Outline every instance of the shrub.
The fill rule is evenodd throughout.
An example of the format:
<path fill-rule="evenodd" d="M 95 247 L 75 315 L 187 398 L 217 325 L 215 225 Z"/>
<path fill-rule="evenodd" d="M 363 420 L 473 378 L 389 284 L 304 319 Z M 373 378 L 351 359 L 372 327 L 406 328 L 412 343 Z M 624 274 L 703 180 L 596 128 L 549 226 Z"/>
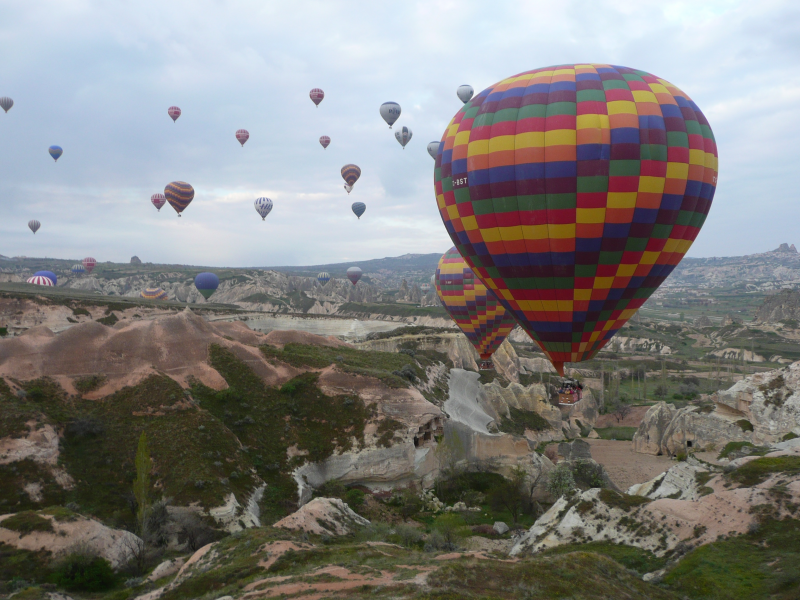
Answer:
<path fill-rule="evenodd" d="M 411 548 L 418 545 L 422 541 L 423 533 L 418 528 L 403 524 L 395 526 L 395 532 L 401 545 L 408 548 Z"/>
<path fill-rule="evenodd" d="M 87 393 L 93 391 L 102 385 L 106 378 L 104 375 L 96 374 L 78 378 L 74 382 L 75 388 L 82 393 Z"/>
<path fill-rule="evenodd" d="M 751 422 L 745 419 L 741 419 L 736 421 L 736 424 L 739 425 L 743 432 L 751 432 L 754 430 L 753 426 Z"/>
<path fill-rule="evenodd" d="M 67 437 L 77 439 L 98 437 L 103 434 L 105 430 L 103 423 L 99 421 L 89 418 L 78 418 L 68 423 L 65 429 L 65 434 Z"/>
<path fill-rule="evenodd" d="M 346 492 L 345 497 L 345 501 L 352 509 L 357 511 L 364 504 L 365 500 L 365 494 L 362 490 L 358 489 L 351 489 Z"/>
<path fill-rule="evenodd" d="M 105 591 L 115 586 L 117 582 L 117 578 L 107 560 L 89 553 L 79 551 L 69 555 L 57 563 L 53 575 L 54 583 L 70 591 L 97 592 Z"/>
<path fill-rule="evenodd" d="M 6 327 L 0 327 L 0 337 L 4 337 L 8 335 L 8 331 Z"/>
<path fill-rule="evenodd" d="M 50 520 L 44 518 L 32 511 L 24 511 L 15 514 L 5 519 L 0 523 L 0 527 L 7 529 L 16 531 L 23 535 L 34 531 L 53 532 L 53 528 Z"/>
<path fill-rule="evenodd" d="M 788 441 L 800 437 L 796 434 L 792 432 L 790 432 L 786 434 L 781 438 L 781 441 Z"/>
<path fill-rule="evenodd" d="M 561 462 L 549 473 L 546 486 L 547 489 L 555 499 L 567 495 L 571 495 L 576 486 L 572 472 L 566 463 Z"/>

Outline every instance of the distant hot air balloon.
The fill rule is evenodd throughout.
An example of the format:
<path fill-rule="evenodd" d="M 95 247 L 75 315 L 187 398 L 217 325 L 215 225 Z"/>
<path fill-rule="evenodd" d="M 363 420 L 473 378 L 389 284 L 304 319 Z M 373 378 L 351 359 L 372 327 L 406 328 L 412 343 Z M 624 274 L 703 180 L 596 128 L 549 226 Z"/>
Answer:
<path fill-rule="evenodd" d="M 28 224 L 29 229 L 35 234 L 40 229 L 41 225 L 39 221 L 34 219 L 29 221 Z"/>
<path fill-rule="evenodd" d="M 162 289 L 158 287 L 154 288 L 147 288 L 140 293 L 140 297 L 143 299 L 154 300 L 167 300 L 168 296 L 166 292 Z"/>
<path fill-rule="evenodd" d="M 604 64 L 584 64 L 542 68 L 516 75 L 482 91 L 455 115 L 442 137 L 442 152 L 434 178 L 438 207 L 450 237 L 478 278 L 496 293 L 501 303 L 541 348 L 560 374 L 565 363 L 592 359 L 672 272 L 698 235 L 711 206 L 717 182 L 718 164 L 716 143 L 706 117 L 686 94 L 665 80 L 639 70 Z"/>
<path fill-rule="evenodd" d="M 395 137 L 404 149 L 406 144 L 409 142 L 413 134 L 410 128 L 403 126 L 395 132 Z"/>
<path fill-rule="evenodd" d="M 168 115 L 172 118 L 173 122 L 177 122 L 176 121 L 181 115 L 181 110 L 179 107 L 175 106 L 171 106 L 168 110 Z"/>
<path fill-rule="evenodd" d="M 324 286 L 331 278 L 328 272 L 320 272 L 317 276 L 317 280 Z"/>
<path fill-rule="evenodd" d="M 194 282 L 197 289 L 206 300 L 214 293 L 219 286 L 219 279 L 216 274 L 208 272 L 204 272 L 196 275 Z"/>
<path fill-rule="evenodd" d="M 354 187 L 346 184 L 344 184 L 344 188 L 347 192 L 349 194 L 352 190 L 353 188 Z"/>
<path fill-rule="evenodd" d="M 429 154 L 435 160 L 437 156 L 440 144 L 439 140 L 438 141 L 430 142 L 427 146 L 427 150 Z"/>
<path fill-rule="evenodd" d="M 260 197 L 255 200 L 254 205 L 256 210 L 261 217 L 262 215 L 262 220 L 265 220 L 265 218 L 271 211 L 273 207 L 273 203 L 271 199 L 264 197 Z"/>
<path fill-rule="evenodd" d="M 354 266 L 347 269 L 346 276 L 351 282 L 354 286 L 358 283 L 362 275 L 362 271 L 358 266 Z"/>
<path fill-rule="evenodd" d="M 91 274 L 97 263 L 97 261 L 92 257 L 87 257 L 82 260 L 82 263 L 86 270 L 87 274 Z"/>
<path fill-rule="evenodd" d="M 380 114 L 387 123 L 390 129 L 400 116 L 401 112 L 401 108 L 399 104 L 395 102 L 384 102 L 380 108 Z"/>
<path fill-rule="evenodd" d="M 182 212 L 192 201 L 194 197 L 194 190 L 192 186 L 186 182 L 176 181 L 166 185 L 164 193 L 167 200 L 174 209 L 180 218 Z"/>
<path fill-rule="evenodd" d="M 54 282 L 47 277 L 41 276 L 33 276 L 26 280 L 28 284 L 38 285 L 45 286 L 54 286 Z"/>
<path fill-rule="evenodd" d="M 458 87 L 457 90 L 457 95 L 460 100 L 465 104 L 473 97 L 474 91 L 473 87 L 465 84 Z"/>
<path fill-rule="evenodd" d="M 351 189 L 355 184 L 361 175 L 361 169 L 357 165 L 351 164 L 347 164 L 341 168 L 341 174 L 347 185 L 349 185 Z"/>
<path fill-rule="evenodd" d="M 354 214 L 360 219 L 360 216 L 363 215 L 366 209 L 366 205 L 362 202 L 354 202 L 351 207 Z"/>
<path fill-rule="evenodd" d="M 40 271 L 34 273 L 34 276 L 39 276 L 48 278 L 52 281 L 53 285 L 57 285 L 58 278 L 57 278 L 56 274 L 51 271 L 44 270 Z"/>
<path fill-rule="evenodd" d="M 236 139 L 240 142 L 242 148 L 247 141 L 248 141 L 249 137 L 249 132 L 244 129 L 237 130 L 235 135 Z"/>
<path fill-rule="evenodd" d="M 325 95 L 323 90 L 319 88 L 314 88 L 310 91 L 309 95 L 312 101 L 317 107 L 324 98 Z"/>
<path fill-rule="evenodd" d="M 63 153 L 63 149 L 60 146 L 54 145 L 49 147 L 48 151 L 52 158 L 57 162 L 57 161 Z"/>
<path fill-rule="evenodd" d="M 86 273 L 86 271 L 85 267 L 81 264 L 76 264 L 72 266 L 71 271 L 75 276 L 81 275 Z"/>
<path fill-rule="evenodd" d="M 160 210 L 164 205 L 167 201 L 165 195 L 160 193 L 156 193 L 151 196 L 151 202 L 158 210 L 160 213 Z"/>
<path fill-rule="evenodd" d="M 480 282 L 454 246 L 440 258 L 435 274 L 435 287 L 438 295 L 446 310 L 479 353 L 481 360 L 480 369 L 492 369 L 491 356 L 517 324 L 513 318 L 498 301 L 497 297 Z"/>
<path fill-rule="evenodd" d="M 319 141 L 323 148 L 326 149 L 330 143 L 331 140 L 329 136 L 325 135 L 324 135 L 319 138 Z"/>
<path fill-rule="evenodd" d="M 420 285 L 420 289 L 423 294 L 427 294 L 427 292 L 429 292 L 431 288 L 430 284 L 426 283 L 424 283 Z"/>
<path fill-rule="evenodd" d="M 9 97 L 0 97 L 0 107 L 1 109 L 2 107 L 6 114 L 11 108 L 12 108 L 14 104 L 13 100 Z"/>

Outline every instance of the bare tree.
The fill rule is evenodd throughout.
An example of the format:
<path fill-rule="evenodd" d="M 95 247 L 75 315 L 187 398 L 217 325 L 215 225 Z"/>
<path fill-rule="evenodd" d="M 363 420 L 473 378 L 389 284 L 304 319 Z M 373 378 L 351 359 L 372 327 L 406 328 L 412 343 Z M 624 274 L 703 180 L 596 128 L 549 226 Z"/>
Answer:
<path fill-rule="evenodd" d="M 613 414 L 617 422 L 620 423 L 629 415 L 632 409 L 630 405 L 623 403 L 617 400 L 614 404 L 614 409 Z"/>

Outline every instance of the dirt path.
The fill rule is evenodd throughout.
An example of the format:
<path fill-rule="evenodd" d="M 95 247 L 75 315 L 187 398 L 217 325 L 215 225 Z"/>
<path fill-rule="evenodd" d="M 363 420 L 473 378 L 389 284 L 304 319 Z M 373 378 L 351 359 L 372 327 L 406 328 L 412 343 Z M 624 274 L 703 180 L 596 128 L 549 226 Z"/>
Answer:
<path fill-rule="evenodd" d="M 637 453 L 632 450 L 632 443 L 628 441 L 620 441 L 596 439 L 586 439 L 591 447 L 592 458 L 604 466 L 613 482 L 624 492 L 632 485 L 645 482 L 670 468 L 674 463 L 669 457 Z"/>

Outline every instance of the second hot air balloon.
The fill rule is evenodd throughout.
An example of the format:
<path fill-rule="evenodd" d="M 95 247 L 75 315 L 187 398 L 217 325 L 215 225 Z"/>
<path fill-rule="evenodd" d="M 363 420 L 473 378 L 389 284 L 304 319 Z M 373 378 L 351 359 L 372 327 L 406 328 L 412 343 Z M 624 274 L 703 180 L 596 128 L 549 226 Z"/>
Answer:
<path fill-rule="evenodd" d="M 412 138 L 413 134 L 410 128 L 406 126 L 401 126 L 395 133 L 395 137 L 404 149 L 406 145 Z"/>
<path fill-rule="evenodd" d="M 351 164 L 347 164 L 341 168 L 341 174 L 347 185 L 349 185 L 351 189 L 359 179 L 361 174 L 361 169 L 357 165 Z"/>
<path fill-rule="evenodd" d="M 323 90 L 319 88 L 314 88 L 309 92 L 309 96 L 317 108 L 324 98 L 325 95 Z"/>
<path fill-rule="evenodd" d="M 63 153 L 63 149 L 60 146 L 54 145 L 49 147 L 48 151 L 52 158 L 53 158 L 56 163 Z"/>
<path fill-rule="evenodd" d="M 28 226 L 31 231 L 35 234 L 40 229 L 41 225 L 40 221 L 33 219 L 28 222 Z"/>
<path fill-rule="evenodd" d="M 351 207 L 352 211 L 359 219 L 364 213 L 366 209 L 366 205 L 362 202 L 354 202 Z"/>
<path fill-rule="evenodd" d="M 319 142 L 322 146 L 325 150 L 329 145 L 331 141 L 330 137 L 326 135 L 324 135 L 319 138 Z"/>
<path fill-rule="evenodd" d="M 514 319 L 502 306 L 495 295 L 482 284 L 455 248 L 454 246 L 440 258 L 434 277 L 434 283 L 438 297 L 450 315 L 478 352 L 481 360 L 479 367 L 482 371 L 494 369 L 490 358 L 517 324 Z"/>
<path fill-rule="evenodd" d="M 634 314 L 669 275 L 696 239 L 711 206 L 717 181 L 718 164 L 716 144 L 706 117 L 685 93 L 667 81 L 641 70 L 603 64 L 577 64 L 537 69 L 507 78 L 479 93 L 453 117 L 442 138 L 443 144 L 434 179 L 438 207 L 449 235 L 468 264 L 545 353 L 561 375 L 564 363 L 590 360 Z"/>
<path fill-rule="evenodd" d="M 175 106 L 171 106 L 168 110 L 168 114 L 173 121 L 174 122 L 178 121 L 177 120 L 181 115 L 181 110 L 179 107 Z"/>
<path fill-rule="evenodd" d="M 156 193 L 151 196 L 151 202 L 157 209 L 160 213 L 160 209 L 165 205 L 167 201 L 165 195 L 160 193 Z"/>
<path fill-rule="evenodd" d="M 387 123 L 390 129 L 400 116 L 401 112 L 401 108 L 399 104 L 395 102 L 384 102 L 380 108 L 380 115 Z"/>
<path fill-rule="evenodd" d="M 87 274 L 91 274 L 95 267 L 98 262 L 92 257 L 87 257 L 82 260 L 82 263 L 86 270 Z"/>
<path fill-rule="evenodd" d="M 219 286 L 219 279 L 217 275 L 209 272 L 204 272 L 196 275 L 194 282 L 196 288 L 206 300 L 216 291 Z"/>
<path fill-rule="evenodd" d="M 194 197 L 194 190 L 192 186 L 186 182 L 176 181 L 167 185 L 164 192 L 165 197 L 170 204 L 179 216 L 192 201 Z"/>
<path fill-rule="evenodd" d="M 362 275 L 362 271 L 358 266 L 353 266 L 348 268 L 346 272 L 346 276 L 351 282 L 355 286 L 358 282 Z"/>
<path fill-rule="evenodd" d="M 240 129 L 236 131 L 235 136 L 237 140 L 241 144 L 242 148 L 248 140 L 250 136 L 248 131 L 244 129 Z"/>
<path fill-rule="evenodd" d="M 265 220 L 266 216 L 270 213 L 273 207 L 273 203 L 271 199 L 264 197 L 259 197 L 254 201 L 254 205 L 256 210 L 261 217 L 262 215 L 262 221 Z"/>
<path fill-rule="evenodd" d="M 324 286 L 331 278 L 328 272 L 321 272 L 317 275 L 317 279 L 320 284 Z"/>

